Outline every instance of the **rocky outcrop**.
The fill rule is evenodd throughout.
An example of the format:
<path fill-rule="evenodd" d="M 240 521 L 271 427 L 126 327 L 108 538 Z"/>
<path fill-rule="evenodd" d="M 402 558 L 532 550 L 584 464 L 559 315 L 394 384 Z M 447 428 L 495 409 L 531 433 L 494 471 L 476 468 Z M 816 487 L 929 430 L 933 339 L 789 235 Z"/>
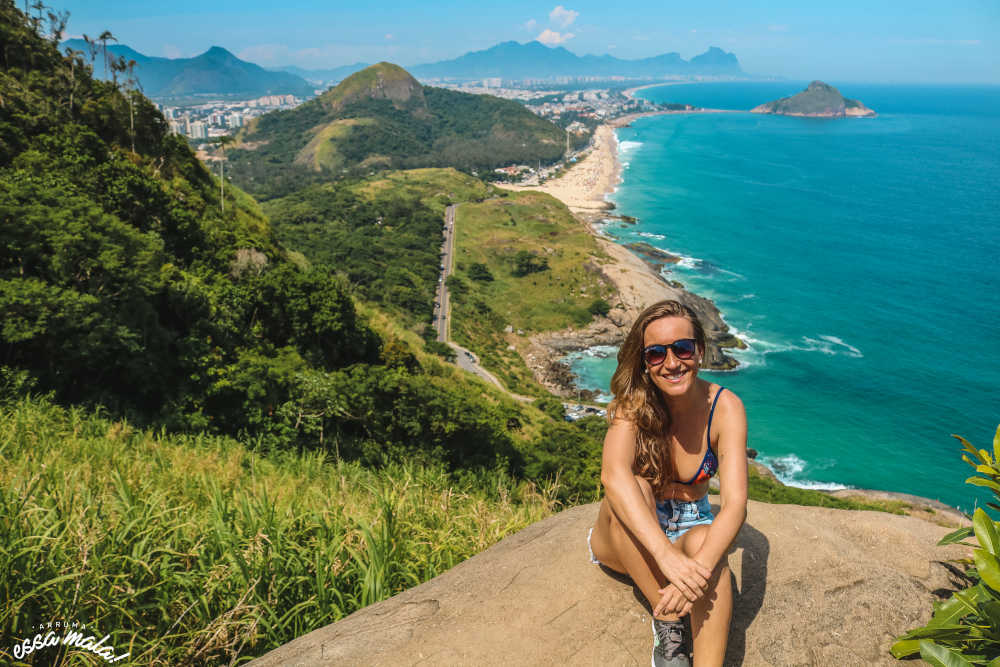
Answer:
<path fill-rule="evenodd" d="M 251 663 L 255 667 L 298 665 L 648 665 L 651 642 L 649 611 L 628 579 L 589 563 L 585 537 L 597 514 L 597 504 L 575 507 L 528 527 L 434 579 L 299 638 Z M 931 602 L 956 585 L 952 566 L 943 561 L 965 555 L 965 548 L 933 546 L 949 530 L 912 517 L 788 505 L 772 505 L 750 501 L 748 519 L 728 555 L 736 597 L 726 664 L 750 667 L 780 665 L 899 665 L 887 652 L 895 636 L 930 619 Z"/>
<path fill-rule="evenodd" d="M 760 105 L 750 111 L 755 113 L 824 118 L 849 117 L 875 117 L 876 113 L 857 100 L 844 98 L 836 88 L 820 81 L 812 81 L 805 90 L 793 96 L 777 100 Z"/>

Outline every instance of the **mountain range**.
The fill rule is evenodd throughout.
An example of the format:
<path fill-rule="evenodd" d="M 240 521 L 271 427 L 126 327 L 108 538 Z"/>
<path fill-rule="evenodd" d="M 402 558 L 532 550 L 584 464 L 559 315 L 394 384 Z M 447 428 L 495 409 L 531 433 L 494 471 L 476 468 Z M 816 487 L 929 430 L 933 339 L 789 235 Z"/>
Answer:
<path fill-rule="evenodd" d="M 273 94 L 292 94 L 298 96 L 311 96 L 315 87 L 301 77 L 289 72 L 271 71 L 238 58 L 226 49 L 216 46 L 195 57 L 174 59 L 147 56 L 126 45 L 107 45 L 108 56 L 114 58 L 122 57 L 136 62 L 135 72 L 145 94 L 151 97 L 169 97 L 199 94 L 245 95 L 249 97 Z M 87 43 L 80 38 L 63 42 L 62 47 L 83 52 L 85 60 L 90 56 Z M 95 78 L 104 76 L 103 49 L 99 45 L 93 62 Z"/>
<path fill-rule="evenodd" d="M 688 61 L 675 52 L 634 60 L 619 59 L 610 55 L 596 56 L 592 55 L 578 56 L 562 47 L 548 47 L 535 40 L 524 44 L 509 40 L 484 50 L 467 53 L 459 58 L 410 67 L 409 71 L 416 77 L 424 79 L 468 79 L 496 77 L 512 80 L 560 77 L 608 77 L 617 76 L 641 78 L 657 78 L 681 75 L 705 75 L 744 76 L 743 72 L 735 55 L 714 47 Z"/>
<path fill-rule="evenodd" d="M 642 59 L 628 60 L 606 55 L 576 55 L 562 47 L 548 47 L 535 40 L 524 44 L 509 40 L 484 50 L 467 53 L 454 59 L 412 66 L 408 69 L 416 78 L 463 80 L 499 77 L 506 80 L 547 79 L 558 77 L 616 77 L 656 79 L 680 76 L 718 76 L 739 77 L 744 75 L 736 56 L 716 47 L 688 60 L 673 52 Z M 311 70 L 293 66 L 268 69 L 240 59 L 222 47 L 214 46 L 196 57 L 175 59 L 148 56 L 122 44 L 107 45 L 109 57 L 135 60 L 137 77 L 145 93 L 151 97 L 172 97 L 197 94 L 218 94 L 255 96 L 273 94 L 311 95 L 316 87 L 334 84 L 370 65 L 361 62 L 334 68 Z M 104 76 L 103 47 L 98 46 L 93 63 L 95 77 Z M 61 45 L 90 55 L 85 40 L 71 39 Z"/>

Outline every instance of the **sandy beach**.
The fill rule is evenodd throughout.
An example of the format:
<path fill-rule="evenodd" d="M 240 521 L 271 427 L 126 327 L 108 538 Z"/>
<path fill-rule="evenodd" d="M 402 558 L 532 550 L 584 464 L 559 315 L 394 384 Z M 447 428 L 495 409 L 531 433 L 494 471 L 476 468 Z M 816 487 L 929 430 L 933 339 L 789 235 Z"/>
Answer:
<path fill-rule="evenodd" d="M 586 154 L 573 165 L 559 178 L 550 180 L 538 186 L 500 185 L 504 188 L 517 191 L 529 190 L 545 192 L 564 202 L 570 210 L 587 218 L 612 208 L 605 198 L 621 181 L 621 166 L 617 156 L 618 144 L 612 125 L 605 124 L 598 127 L 595 131 L 591 147 Z"/>

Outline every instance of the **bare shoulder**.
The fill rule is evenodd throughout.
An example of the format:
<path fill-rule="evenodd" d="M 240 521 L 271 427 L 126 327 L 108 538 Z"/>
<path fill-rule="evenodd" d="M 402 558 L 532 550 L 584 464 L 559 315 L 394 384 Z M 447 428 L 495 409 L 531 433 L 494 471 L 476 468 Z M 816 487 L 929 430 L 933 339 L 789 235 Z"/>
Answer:
<path fill-rule="evenodd" d="M 741 414 L 745 415 L 745 408 L 743 402 L 737 394 L 727 388 L 719 395 L 717 409 L 723 414 L 728 413 Z"/>
<path fill-rule="evenodd" d="M 713 426 L 718 423 L 718 433 L 721 437 L 726 434 L 730 434 L 736 437 L 745 440 L 747 428 L 747 419 L 744 404 L 737 394 L 727 389 L 719 394 L 713 422 Z"/>

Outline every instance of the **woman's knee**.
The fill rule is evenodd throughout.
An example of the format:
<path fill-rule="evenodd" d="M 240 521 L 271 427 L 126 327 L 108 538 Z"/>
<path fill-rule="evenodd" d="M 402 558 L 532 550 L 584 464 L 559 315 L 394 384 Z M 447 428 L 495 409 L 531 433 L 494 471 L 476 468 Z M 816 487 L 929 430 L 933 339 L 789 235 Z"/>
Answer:
<path fill-rule="evenodd" d="M 708 525 L 699 525 L 691 528 L 683 535 L 680 544 L 682 550 L 685 555 L 692 557 L 701 549 L 708 534 Z"/>

